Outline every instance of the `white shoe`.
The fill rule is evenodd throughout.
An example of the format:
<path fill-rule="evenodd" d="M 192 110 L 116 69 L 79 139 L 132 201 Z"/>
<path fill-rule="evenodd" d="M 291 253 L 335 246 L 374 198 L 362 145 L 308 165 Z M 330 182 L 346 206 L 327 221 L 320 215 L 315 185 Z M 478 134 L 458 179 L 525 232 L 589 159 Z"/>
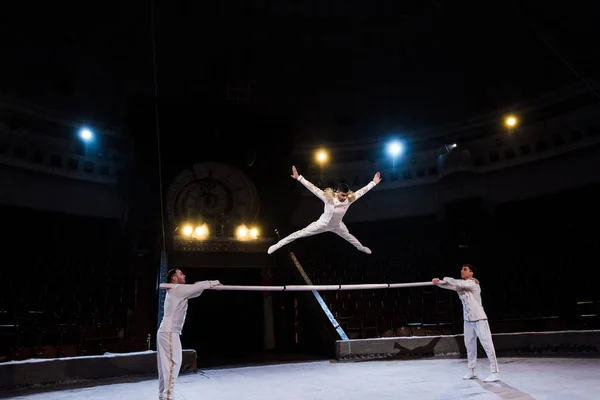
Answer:
<path fill-rule="evenodd" d="M 484 379 L 484 382 L 495 382 L 499 380 L 499 374 L 497 373 L 491 373 L 489 376 Z"/>
<path fill-rule="evenodd" d="M 466 375 L 464 376 L 463 377 L 464 380 L 467 380 L 472 379 L 476 377 L 475 373 L 475 369 L 469 369 Z"/>
<path fill-rule="evenodd" d="M 364 247 L 364 245 L 361 251 L 365 252 L 367 254 L 372 254 L 372 252 L 368 247 Z"/>
<path fill-rule="evenodd" d="M 267 253 L 270 254 L 274 253 L 274 252 L 279 249 L 278 248 L 277 244 L 270 246 L 268 249 Z"/>

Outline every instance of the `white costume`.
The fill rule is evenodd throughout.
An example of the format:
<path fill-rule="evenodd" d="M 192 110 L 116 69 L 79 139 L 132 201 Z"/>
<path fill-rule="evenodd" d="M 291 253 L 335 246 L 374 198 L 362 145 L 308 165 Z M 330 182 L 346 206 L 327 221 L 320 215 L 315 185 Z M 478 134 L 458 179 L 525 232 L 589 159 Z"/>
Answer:
<path fill-rule="evenodd" d="M 324 191 L 315 186 L 301 175 L 299 175 L 297 180 L 324 202 L 324 212 L 317 221 L 313 222 L 305 228 L 295 232 L 284 238 L 268 249 L 268 254 L 272 254 L 275 251 L 295 240 L 329 231 L 335 233 L 355 246 L 359 250 L 371 255 L 371 250 L 367 247 L 363 246 L 349 231 L 342 220 L 345 214 L 352 203 L 347 199 L 342 202 L 335 195 L 330 199 L 326 197 Z M 361 197 L 377 185 L 372 180 L 369 184 L 354 193 L 355 201 Z"/>
<path fill-rule="evenodd" d="M 465 377 L 466 380 L 475 377 L 474 371 L 476 366 L 477 356 L 477 337 L 486 353 L 490 363 L 491 374 L 485 381 L 497 380 L 498 369 L 498 365 L 487 316 L 482 305 L 480 286 L 476 280 L 472 279 L 456 279 L 445 277 L 444 280 L 447 284 L 439 284 L 439 287 L 456 291 L 463 305 L 464 329 L 464 340 L 467 352 L 468 364 L 469 373 Z"/>
<path fill-rule="evenodd" d="M 157 333 L 157 356 L 159 383 L 159 400 L 172 400 L 174 397 L 174 383 L 178 376 L 182 361 L 182 351 L 180 339 L 180 335 L 185 321 L 188 305 L 188 299 L 200 296 L 204 290 L 219 284 L 219 281 L 201 281 L 194 284 L 162 284 L 160 288 L 168 288 L 164 304 L 164 315 Z"/>

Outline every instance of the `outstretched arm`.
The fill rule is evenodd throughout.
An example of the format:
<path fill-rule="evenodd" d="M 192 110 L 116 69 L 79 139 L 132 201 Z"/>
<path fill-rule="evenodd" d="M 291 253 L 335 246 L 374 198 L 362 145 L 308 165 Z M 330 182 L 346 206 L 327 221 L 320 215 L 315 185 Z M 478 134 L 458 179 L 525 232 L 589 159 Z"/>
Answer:
<path fill-rule="evenodd" d="M 176 295 L 181 297 L 188 298 L 194 298 L 200 296 L 204 290 L 208 289 L 212 287 L 221 285 L 221 283 L 217 280 L 213 281 L 200 281 L 193 284 L 174 284 L 164 283 L 160 284 L 160 288 L 163 289 L 175 290 Z"/>
<path fill-rule="evenodd" d="M 457 279 L 446 277 L 442 280 L 436 278 L 431 281 L 436 285 L 441 288 L 452 290 L 456 291 L 457 289 L 468 290 L 473 290 L 477 284 L 474 280 L 469 280 Z"/>
<path fill-rule="evenodd" d="M 445 289 L 452 290 L 456 291 L 456 286 L 450 285 L 444 280 L 441 280 L 437 278 L 434 278 L 432 281 L 433 284 L 441 288 Z"/>
<path fill-rule="evenodd" d="M 309 190 L 320 199 L 323 201 L 327 201 L 326 200 L 323 190 L 320 189 L 307 180 L 301 175 L 299 175 L 294 165 L 292 168 L 292 173 L 291 177 L 297 180 L 301 183 Z"/>
<path fill-rule="evenodd" d="M 354 193 L 354 201 L 358 200 L 359 198 L 363 196 L 369 191 L 377 185 L 381 181 L 380 174 L 381 173 L 377 172 L 374 177 L 372 181 L 368 184 Z"/>
<path fill-rule="evenodd" d="M 454 286 L 455 288 L 465 290 L 469 290 L 467 291 L 474 290 L 477 286 L 478 284 L 472 279 L 456 279 L 448 277 L 445 277 L 443 281 L 448 285 Z"/>

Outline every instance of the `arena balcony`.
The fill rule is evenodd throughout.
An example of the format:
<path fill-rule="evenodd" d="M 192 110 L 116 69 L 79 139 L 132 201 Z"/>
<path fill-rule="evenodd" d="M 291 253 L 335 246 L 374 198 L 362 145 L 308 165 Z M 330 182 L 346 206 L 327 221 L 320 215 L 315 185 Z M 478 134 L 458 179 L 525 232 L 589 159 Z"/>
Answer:
<path fill-rule="evenodd" d="M 64 118 L 48 111 L 6 102 L 0 101 L 0 182 L 11 190 L 0 196 L 0 202 L 11 204 L 71 213 L 95 215 L 105 217 L 121 217 L 124 213 L 124 205 L 119 190 L 119 184 L 124 182 L 130 172 L 133 155 L 133 141 L 125 135 L 104 126 L 100 123 Z M 64 206 L 64 199 L 80 199 L 71 207 Z M 27 182 L 27 185 L 16 185 L 15 182 Z"/>
<path fill-rule="evenodd" d="M 587 185 L 596 181 L 595 171 L 599 168 L 597 153 L 600 143 L 600 106 L 587 89 L 578 86 L 514 107 L 512 112 L 501 111 L 444 127 L 374 140 L 364 139 L 346 143 L 313 143 L 298 145 L 294 157 L 299 173 L 319 187 L 334 187 L 340 182 L 345 182 L 354 190 L 367 184 L 378 170 L 384 182 L 365 195 L 361 205 L 348 214 L 347 221 L 358 222 L 426 215 L 437 212 L 444 207 L 444 203 L 479 196 L 492 208 L 507 202 L 544 195 L 562 189 Z M 317 208 L 309 199 L 311 194 L 298 186 L 298 192 L 303 198 L 294 213 L 292 220 L 294 225 L 301 225 Z M 553 180 L 541 180 L 536 178 L 552 170 Z"/>
<path fill-rule="evenodd" d="M 0 101 L 0 158 L 3 163 L 46 173 L 56 174 L 76 179 L 90 180 L 108 184 L 115 184 L 122 170 L 132 160 L 133 144 L 131 139 L 110 129 L 105 128 L 99 124 L 88 124 L 54 116 L 48 113 Z"/>

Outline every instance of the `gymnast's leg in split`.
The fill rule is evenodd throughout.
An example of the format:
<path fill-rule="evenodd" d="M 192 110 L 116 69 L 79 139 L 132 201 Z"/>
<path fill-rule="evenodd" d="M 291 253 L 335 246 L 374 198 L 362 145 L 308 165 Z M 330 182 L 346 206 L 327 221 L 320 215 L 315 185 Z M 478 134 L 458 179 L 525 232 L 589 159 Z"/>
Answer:
<path fill-rule="evenodd" d="M 367 247 L 362 245 L 360 241 L 356 237 L 351 234 L 346 226 L 343 222 L 340 222 L 338 226 L 330 231 L 335 233 L 356 247 L 360 251 L 364 252 L 367 254 L 372 254 L 371 250 Z"/>
<path fill-rule="evenodd" d="M 311 236 L 325 232 L 325 229 L 320 226 L 317 222 L 312 222 L 311 224 L 304 228 L 293 233 L 282 239 L 275 244 L 269 247 L 268 254 L 271 254 L 286 245 L 297 239 L 303 238 Z"/>

